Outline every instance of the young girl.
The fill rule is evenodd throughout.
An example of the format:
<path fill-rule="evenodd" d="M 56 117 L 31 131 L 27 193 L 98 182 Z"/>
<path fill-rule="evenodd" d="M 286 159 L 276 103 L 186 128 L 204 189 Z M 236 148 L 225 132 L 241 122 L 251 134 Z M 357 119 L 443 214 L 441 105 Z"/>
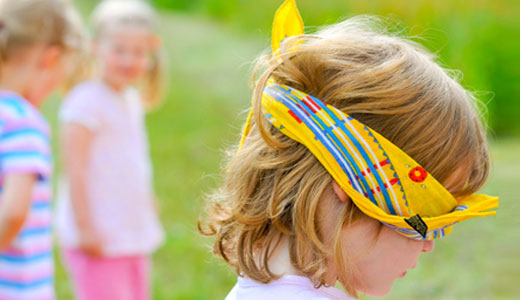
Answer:
<path fill-rule="evenodd" d="M 65 66 L 71 63 L 67 57 L 81 47 L 82 31 L 78 15 L 67 2 L 58 0 L 31 0 L 9 1 L 0 1 L 0 299 L 54 299 L 52 246 L 51 233 L 51 181 L 52 165 L 49 128 L 39 110 L 43 101 L 65 77 Z"/>
<path fill-rule="evenodd" d="M 94 36 L 93 51 L 98 63 L 97 78 L 79 84 L 67 96 L 60 114 L 62 125 L 62 149 L 65 174 L 60 190 L 58 212 L 58 230 L 66 264 L 74 284 L 77 298 L 84 300 L 149 299 L 150 255 L 163 241 L 163 233 L 158 217 L 152 183 L 152 174 L 145 128 L 143 107 L 157 97 L 159 77 L 156 56 L 158 50 L 158 39 L 153 31 L 155 16 L 151 8 L 144 2 L 133 0 L 108 0 L 100 3 L 93 15 Z M 132 84 L 142 84 L 143 88 L 139 91 Z"/>
<path fill-rule="evenodd" d="M 216 236 L 214 251 L 237 271 L 238 282 L 225 299 L 353 299 L 359 292 L 381 297 L 389 292 L 394 281 L 416 266 L 419 254 L 434 250 L 434 239 L 450 233 L 453 224 L 469 218 L 494 214 L 481 211 L 496 207 L 498 198 L 473 194 L 484 182 L 488 174 L 489 162 L 484 130 L 473 107 L 475 99 L 433 61 L 433 56 L 414 42 L 374 29 L 381 27 L 377 20 L 369 17 L 357 17 L 319 30 L 316 34 L 305 35 L 294 1 L 287 0 L 277 12 L 273 28 L 272 54 L 261 58 L 260 65 L 265 70 L 256 83 L 253 98 L 253 107 L 238 150 L 233 152 L 225 169 L 223 185 L 213 196 L 209 211 L 208 228 L 203 233 Z M 333 286 L 340 282 L 349 295 Z"/>

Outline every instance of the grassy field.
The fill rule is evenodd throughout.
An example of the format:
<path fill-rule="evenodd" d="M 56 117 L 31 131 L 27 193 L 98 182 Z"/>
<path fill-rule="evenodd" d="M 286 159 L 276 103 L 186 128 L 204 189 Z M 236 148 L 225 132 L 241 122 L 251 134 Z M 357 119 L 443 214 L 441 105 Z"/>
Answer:
<path fill-rule="evenodd" d="M 249 77 L 251 70 L 250 63 L 259 52 L 269 45 L 267 40 L 233 34 L 228 28 L 206 19 L 169 14 L 162 16 L 162 33 L 169 62 L 170 77 L 168 83 L 168 93 L 163 106 L 149 115 L 147 123 L 155 172 L 155 187 L 161 203 L 161 218 L 167 233 L 166 243 L 154 256 L 154 299 L 222 299 L 235 282 L 235 274 L 221 262 L 212 257 L 209 248 L 212 240 L 199 236 L 195 224 L 204 203 L 204 193 L 211 191 L 219 182 L 218 174 L 224 149 L 236 141 L 250 100 Z M 520 182 L 520 162 L 517 156 L 520 151 L 520 139 L 493 141 L 494 171 L 484 191 L 501 196 L 501 205 L 496 218 L 469 221 L 457 227 L 454 233 L 436 244 L 436 250 L 422 258 L 418 267 L 396 283 L 393 292 L 384 299 L 513 299 L 519 295 L 520 269 L 520 223 L 514 212 L 520 210 L 519 198 L 513 187 Z M 59 299 L 72 299 L 69 283 L 58 256 L 56 285 Z M 45 111 L 55 128 L 58 102 L 56 98 L 46 104 Z"/>

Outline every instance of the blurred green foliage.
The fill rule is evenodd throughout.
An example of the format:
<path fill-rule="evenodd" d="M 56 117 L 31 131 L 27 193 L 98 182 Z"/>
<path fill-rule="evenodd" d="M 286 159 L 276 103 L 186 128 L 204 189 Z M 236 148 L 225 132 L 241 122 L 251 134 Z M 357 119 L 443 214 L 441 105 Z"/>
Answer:
<path fill-rule="evenodd" d="M 421 37 L 423 45 L 438 54 L 444 67 L 461 70 L 464 75 L 463 85 L 477 95 L 489 109 L 488 122 L 496 134 L 503 135 L 520 134 L 520 18 L 520 1 L 514 0 L 389 0 L 330 0 L 326 1 L 300 0 L 297 2 L 305 24 L 311 27 L 334 23 L 341 19 L 360 14 L 374 14 L 397 20 L 408 28 L 408 34 Z M 243 34 L 261 35 L 267 41 L 274 12 L 283 0 L 151 0 L 158 7 L 174 11 L 181 11 L 206 15 L 226 24 Z"/>

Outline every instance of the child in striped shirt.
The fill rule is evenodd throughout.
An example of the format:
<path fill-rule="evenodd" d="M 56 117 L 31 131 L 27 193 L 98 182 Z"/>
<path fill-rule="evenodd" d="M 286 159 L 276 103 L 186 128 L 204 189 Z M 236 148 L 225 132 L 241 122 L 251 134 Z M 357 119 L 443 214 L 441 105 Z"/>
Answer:
<path fill-rule="evenodd" d="M 80 46 L 82 33 L 78 16 L 67 2 L 59 0 L 2 0 L 0 4 L 0 142 L 0 299 L 54 299 L 51 227 L 51 183 L 52 165 L 50 145 L 49 127 L 39 111 L 42 102 L 57 86 L 65 76 L 65 66 L 70 66 L 69 58 L 71 53 Z"/>

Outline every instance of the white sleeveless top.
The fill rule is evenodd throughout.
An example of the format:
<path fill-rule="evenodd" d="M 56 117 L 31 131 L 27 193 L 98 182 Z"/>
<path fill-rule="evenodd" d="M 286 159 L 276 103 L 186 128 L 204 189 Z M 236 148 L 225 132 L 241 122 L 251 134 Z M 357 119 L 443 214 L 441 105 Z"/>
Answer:
<path fill-rule="evenodd" d="M 93 224 L 106 242 L 103 248 L 107 255 L 112 256 L 148 254 L 157 249 L 164 239 L 164 234 L 154 207 L 154 194 L 152 184 L 152 173 L 143 111 L 139 94 L 136 89 L 130 88 L 118 93 L 100 80 L 91 80 L 78 85 L 67 95 L 60 112 L 60 121 L 78 123 L 92 130 L 94 134 L 88 159 L 88 167 L 86 171 L 86 197 L 92 212 Z M 78 247 L 78 234 L 70 200 L 66 173 L 60 182 L 58 192 L 57 227 L 60 243 L 65 247 Z"/>
<path fill-rule="evenodd" d="M 277 280 L 274 280 L 266 284 L 247 278 L 239 277 L 236 284 L 224 300 L 266 300 L 264 299 L 281 300 L 355 300 L 341 290 L 334 287 L 325 287 L 315 288 L 313 284 L 309 278 L 295 275 L 286 275 Z"/>

